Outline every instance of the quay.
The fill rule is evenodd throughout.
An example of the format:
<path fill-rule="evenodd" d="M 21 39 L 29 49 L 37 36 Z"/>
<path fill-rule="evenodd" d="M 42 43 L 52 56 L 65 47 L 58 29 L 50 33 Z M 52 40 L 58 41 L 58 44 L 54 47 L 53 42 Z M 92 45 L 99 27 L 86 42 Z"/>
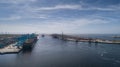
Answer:
<path fill-rule="evenodd" d="M 107 40 L 96 38 L 98 39 L 92 38 L 84 38 L 86 37 L 82 38 L 84 37 L 79 37 L 70 35 L 56 34 L 55 34 L 50 35 L 54 38 L 59 39 L 66 41 L 71 41 L 78 42 L 82 42 L 95 43 L 100 43 L 113 44 L 120 44 L 120 40 Z"/>
<path fill-rule="evenodd" d="M 5 47 L 0 49 L 0 54 L 8 54 L 15 53 L 19 53 L 22 49 L 22 47 L 18 49 L 17 46 L 14 46 L 18 43 L 13 43 L 15 44 L 11 44 Z"/>
<path fill-rule="evenodd" d="M 1 37 L 0 38 L 0 54 L 5 54 L 18 53 L 21 51 L 26 49 L 27 50 L 32 49 L 32 48 L 37 41 L 38 40 L 37 36 L 39 35 L 37 35 L 33 33 L 34 34 L 25 34 L 17 36 L 11 35 L 12 36 L 4 35 L 4 38 L 3 36 Z"/>

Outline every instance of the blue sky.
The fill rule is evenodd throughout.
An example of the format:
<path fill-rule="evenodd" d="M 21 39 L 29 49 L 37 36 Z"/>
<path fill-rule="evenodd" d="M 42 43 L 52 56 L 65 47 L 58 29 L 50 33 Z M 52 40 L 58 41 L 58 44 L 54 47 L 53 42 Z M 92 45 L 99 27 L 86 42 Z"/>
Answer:
<path fill-rule="evenodd" d="M 42 33 L 61 33 L 62 31 L 65 33 L 75 33 L 77 34 L 82 33 L 80 34 L 87 33 L 94 33 L 105 34 L 110 33 L 119 34 L 120 32 L 120 0 L 0 0 L 0 32 L 19 33 L 29 33 L 33 32 Z"/>

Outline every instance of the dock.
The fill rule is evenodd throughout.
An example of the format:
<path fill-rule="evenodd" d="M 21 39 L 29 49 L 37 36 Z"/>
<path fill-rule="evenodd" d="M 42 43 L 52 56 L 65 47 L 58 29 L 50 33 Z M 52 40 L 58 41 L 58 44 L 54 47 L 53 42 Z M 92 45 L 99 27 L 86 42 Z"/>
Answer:
<path fill-rule="evenodd" d="M 37 36 L 39 36 L 33 33 L 32 34 L 28 34 L 18 35 L 20 36 L 16 35 L 18 36 L 12 35 L 4 35 L 4 38 L 1 34 L 0 39 L 0 54 L 5 54 L 18 53 L 26 48 L 29 48 L 28 49 L 29 51 L 30 48 L 27 47 L 31 47 L 32 49 L 32 47 L 34 44 L 32 43 L 36 43 L 38 39 Z"/>
<path fill-rule="evenodd" d="M 16 45 L 16 43 L 12 43 L 14 44 L 11 44 L 5 47 L 0 49 L 0 54 L 9 54 L 14 53 L 18 53 L 22 50 L 22 46 L 21 48 L 16 48 L 18 47 L 14 45 Z"/>
<path fill-rule="evenodd" d="M 96 38 L 98 39 L 92 38 L 87 38 L 83 37 L 85 38 L 81 37 L 78 37 L 70 35 L 65 35 L 61 34 L 63 35 L 59 34 L 54 34 L 50 35 L 54 38 L 59 39 L 66 41 L 71 41 L 78 42 L 82 42 L 95 43 L 100 43 L 113 44 L 120 44 L 120 39 L 119 41 L 113 40 L 107 40 Z"/>

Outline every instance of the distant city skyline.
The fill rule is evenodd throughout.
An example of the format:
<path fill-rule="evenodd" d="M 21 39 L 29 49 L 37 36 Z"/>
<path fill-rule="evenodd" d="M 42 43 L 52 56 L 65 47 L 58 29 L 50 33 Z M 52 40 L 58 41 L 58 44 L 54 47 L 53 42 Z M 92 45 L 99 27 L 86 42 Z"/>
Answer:
<path fill-rule="evenodd" d="M 0 0 L 0 33 L 4 32 L 15 33 L 35 33 L 33 32 L 42 33 L 62 33 L 60 32 L 75 34 L 120 34 L 120 30 L 119 32 L 120 26 L 120 0 Z"/>

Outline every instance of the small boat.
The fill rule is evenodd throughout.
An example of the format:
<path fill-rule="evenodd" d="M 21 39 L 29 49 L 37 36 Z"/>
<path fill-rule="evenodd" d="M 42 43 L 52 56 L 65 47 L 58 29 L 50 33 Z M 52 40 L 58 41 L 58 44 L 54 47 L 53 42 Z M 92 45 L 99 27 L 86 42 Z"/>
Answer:
<path fill-rule="evenodd" d="M 43 35 L 40 36 L 45 37 L 44 33 Z"/>

